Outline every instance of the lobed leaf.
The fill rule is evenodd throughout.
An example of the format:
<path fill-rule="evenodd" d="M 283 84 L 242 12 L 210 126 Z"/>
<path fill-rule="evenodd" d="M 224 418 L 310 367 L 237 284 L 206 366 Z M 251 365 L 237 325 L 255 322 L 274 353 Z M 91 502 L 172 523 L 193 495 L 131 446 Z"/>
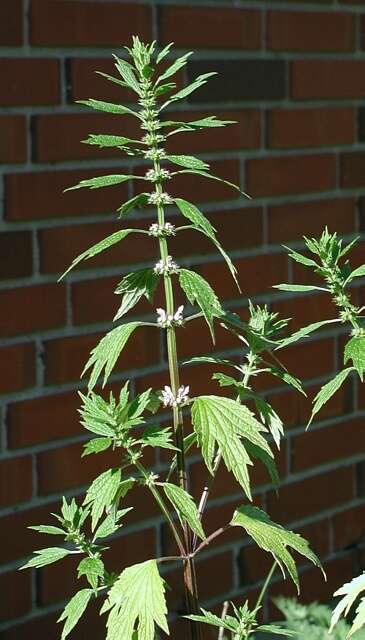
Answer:
<path fill-rule="evenodd" d="M 79 620 L 82 616 L 88 604 L 93 593 L 92 589 L 83 589 L 75 594 L 68 603 L 58 620 L 58 622 L 65 620 L 65 622 L 62 633 L 61 640 L 65 640 L 65 639 L 76 625 Z"/>
<path fill-rule="evenodd" d="M 361 593 L 365 591 L 365 573 L 364 573 L 354 578 L 348 583 L 346 583 L 334 593 L 334 596 L 344 596 L 339 602 L 333 612 L 331 620 L 331 625 L 329 631 L 331 633 L 342 615 L 347 615 Z M 365 599 L 363 596 L 356 610 L 356 615 L 349 633 L 347 637 L 349 638 L 365 624 Z"/>
<path fill-rule="evenodd" d="M 82 559 L 77 568 L 78 573 L 77 577 L 79 578 L 85 575 L 87 580 L 93 589 L 96 590 L 98 585 L 98 579 L 104 576 L 104 565 L 101 559 L 96 557 L 87 557 Z"/>
<path fill-rule="evenodd" d="M 352 366 L 339 372 L 334 378 L 324 385 L 315 397 L 311 416 L 309 421 L 308 426 L 310 425 L 314 417 L 320 410 L 328 401 L 339 389 L 342 385 L 348 376 L 350 372 L 354 370 Z"/>

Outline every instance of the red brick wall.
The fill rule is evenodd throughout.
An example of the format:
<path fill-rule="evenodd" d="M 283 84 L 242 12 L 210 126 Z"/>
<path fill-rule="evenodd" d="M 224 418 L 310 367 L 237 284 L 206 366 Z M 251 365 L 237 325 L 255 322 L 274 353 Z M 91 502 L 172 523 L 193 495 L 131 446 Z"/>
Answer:
<path fill-rule="evenodd" d="M 79 461 L 84 435 L 77 419 L 79 376 L 90 349 L 109 327 L 117 302 L 112 292 L 121 274 L 129 272 L 131 263 L 148 264 L 156 258 L 152 242 L 128 243 L 86 264 L 60 285 L 56 279 L 77 254 L 118 227 L 114 211 L 127 195 L 127 189 L 62 194 L 62 189 L 83 177 L 131 165 L 112 150 L 99 151 L 78 142 L 91 132 L 133 132 L 132 121 L 84 112 L 73 100 L 90 97 L 126 101 L 132 99 L 93 73 L 94 69 L 111 71 L 111 54 L 136 33 L 161 45 L 174 40 L 178 51 L 197 50 L 180 82 L 214 69 L 220 74 L 183 105 L 184 115 L 211 113 L 240 122 L 235 127 L 174 138 L 176 152 L 191 151 L 210 161 L 217 173 L 240 183 L 254 198 L 249 202 L 216 185 L 181 180 L 175 191 L 201 203 L 237 262 L 244 295 L 272 303 L 274 309 L 294 318 L 293 328 L 333 313 L 325 296 L 295 297 L 269 289 L 273 283 L 293 279 L 306 282 L 307 274 L 289 261 L 280 243 L 301 242 L 302 234 L 318 234 L 325 224 L 347 236 L 364 230 L 365 142 L 365 19 L 362 2 L 346 0 L 290 1 L 241 0 L 139 2 L 78 0 L 0 0 L 0 160 L 3 164 L 0 249 L 1 415 L 3 421 L 0 475 L 1 586 L 0 631 L 2 640 L 58 637 L 55 620 L 64 600 L 76 589 L 71 560 L 37 573 L 15 571 L 26 556 L 46 542 L 25 526 L 48 521 L 48 512 L 57 510 L 61 493 L 81 495 L 86 484 L 110 462 L 107 455 Z M 322 420 L 303 433 L 311 405 L 292 391 L 263 387 L 285 419 L 289 433 L 279 458 L 282 482 L 279 500 L 259 470 L 254 471 L 257 500 L 278 520 L 304 532 L 324 560 L 329 578 L 327 585 L 313 569 L 303 566 L 303 599 L 325 598 L 357 568 L 353 548 L 362 534 L 365 514 L 364 395 L 351 380 L 320 415 Z M 201 556 L 200 590 L 208 606 L 256 590 L 269 562 L 235 533 Z M 154 505 L 136 492 L 144 523 L 132 515 L 120 541 L 108 552 L 111 569 L 165 552 L 169 544 Z M 286 361 L 292 372 L 303 377 L 309 396 L 337 369 L 343 339 L 331 330 L 321 337 L 287 349 Z M 166 383 L 166 358 L 159 342 L 140 332 L 121 359 L 116 380 L 132 377 L 136 391 Z M 238 297 L 219 255 L 212 254 L 203 239 L 192 235 L 174 244 L 174 255 L 199 268 L 232 308 L 245 308 L 245 298 Z M 230 518 L 239 490 L 223 471 L 216 483 L 206 521 L 207 530 Z M 211 349 L 206 328 L 197 325 L 182 332 L 179 349 L 182 357 Z M 185 374 L 195 393 L 206 390 L 211 371 L 194 369 Z M 192 491 L 199 495 L 205 475 L 200 462 L 190 458 Z M 103 637 L 96 613 L 91 626 L 81 625 L 78 638 Z M 221 334 L 218 349 L 234 354 L 237 345 Z M 171 594 L 171 607 L 181 608 L 180 590 Z M 179 574 L 170 570 L 166 579 L 179 588 Z M 355 260 L 364 262 L 363 244 L 359 246 Z M 361 286 L 354 293 L 363 301 Z M 280 584 L 274 591 L 290 592 Z M 140 225 L 148 224 L 140 213 Z"/>

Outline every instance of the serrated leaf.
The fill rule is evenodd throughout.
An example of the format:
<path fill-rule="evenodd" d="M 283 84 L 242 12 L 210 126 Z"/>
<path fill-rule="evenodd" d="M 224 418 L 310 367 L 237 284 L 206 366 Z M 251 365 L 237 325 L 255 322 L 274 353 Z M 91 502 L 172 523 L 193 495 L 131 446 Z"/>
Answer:
<path fill-rule="evenodd" d="M 172 65 L 167 68 L 158 79 L 156 84 L 157 86 L 160 82 L 165 80 L 173 75 L 181 68 L 186 65 L 188 58 L 194 53 L 192 52 L 188 52 L 173 62 Z"/>
<path fill-rule="evenodd" d="M 285 347 L 301 339 L 302 338 L 306 337 L 318 329 L 326 325 L 340 322 L 340 319 L 333 319 L 329 320 L 326 320 L 313 323 L 299 330 L 290 336 L 282 340 L 276 349 L 280 349 Z"/>
<path fill-rule="evenodd" d="M 114 65 L 120 74 L 127 86 L 134 91 L 140 96 L 141 94 L 141 90 L 140 85 L 136 77 L 134 69 L 129 63 L 124 60 L 113 54 L 113 56 L 116 61 Z"/>
<path fill-rule="evenodd" d="M 303 388 L 300 380 L 294 376 L 290 374 L 284 369 L 270 364 L 269 367 L 270 373 L 283 381 L 297 390 L 305 396 L 307 395 Z"/>
<path fill-rule="evenodd" d="M 207 539 L 206 538 L 199 516 L 197 507 L 191 495 L 181 488 L 180 487 L 170 483 L 164 483 L 163 488 L 166 495 L 176 510 L 180 520 L 182 522 L 186 520 L 190 528 L 197 536 L 203 540 Z"/>
<path fill-rule="evenodd" d="M 156 64 L 159 64 L 162 60 L 164 58 L 167 56 L 170 50 L 173 45 L 173 43 L 170 43 L 164 47 L 157 56 L 156 60 Z"/>
<path fill-rule="evenodd" d="M 133 634 L 136 629 L 138 636 L 138 640 L 155 640 L 155 625 L 161 628 L 165 633 L 169 634 L 167 623 L 167 610 L 165 598 L 165 584 L 159 574 L 156 560 L 150 560 L 125 569 L 108 593 L 108 599 L 102 608 L 101 613 L 111 609 L 107 622 L 107 640 L 133 640 Z"/>
<path fill-rule="evenodd" d="M 256 630 L 259 632 L 263 633 L 267 633 L 275 635 L 279 635 L 293 638 L 297 637 L 297 632 L 284 629 L 275 625 L 259 625 Z"/>
<path fill-rule="evenodd" d="M 121 481 L 121 469 L 108 469 L 108 470 L 99 475 L 92 483 L 87 492 L 83 504 L 87 505 L 91 505 L 91 512 L 92 522 L 91 527 L 93 532 L 95 529 L 97 524 L 105 509 L 111 506 L 118 491 Z"/>
<path fill-rule="evenodd" d="M 99 438 L 94 438 L 87 442 L 84 446 L 84 450 L 81 457 L 84 457 L 88 455 L 100 453 L 108 449 L 112 445 L 113 439 L 105 437 L 101 437 Z"/>
<path fill-rule="evenodd" d="M 55 526 L 45 525 L 38 525 L 36 526 L 29 526 L 28 528 L 39 532 L 40 533 L 51 535 L 60 535 L 65 536 L 66 534 L 64 530 L 60 528 Z"/>
<path fill-rule="evenodd" d="M 310 425 L 314 417 L 320 410 L 328 401 L 339 389 L 342 385 L 348 376 L 351 371 L 355 371 L 353 367 L 349 367 L 339 372 L 335 377 L 322 387 L 314 399 L 313 407 L 311 416 L 309 421 L 308 426 Z"/>
<path fill-rule="evenodd" d="M 200 170 L 209 169 L 209 164 L 208 164 L 193 156 L 181 155 L 166 155 L 166 160 L 171 162 L 175 164 L 183 167 Z"/>
<path fill-rule="evenodd" d="M 176 84 L 175 82 L 171 82 L 162 85 L 155 89 L 155 96 L 158 97 L 176 88 Z"/>
<path fill-rule="evenodd" d="M 118 174 L 111 174 L 113 175 L 108 175 L 82 180 L 76 185 L 65 189 L 64 192 L 75 190 L 82 188 L 86 188 L 95 189 L 116 185 L 124 182 L 129 180 L 138 178 L 137 176 Z"/>
<path fill-rule="evenodd" d="M 249 456 L 260 461 L 266 468 L 273 484 L 276 488 L 280 485 L 280 480 L 276 464 L 274 459 L 265 451 L 259 447 L 246 440 L 245 441 L 245 447 Z"/>
<path fill-rule="evenodd" d="M 119 104 L 111 103 L 93 99 L 89 99 L 85 100 L 79 100 L 75 102 L 83 104 L 95 110 L 116 114 L 122 115 L 127 114 L 141 119 L 141 116 L 136 112 L 131 109 Z"/>
<path fill-rule="evenodd" d="M 243 195 L 249 199 L 252 199 L 249 195 L 240 189 L 240 187 L 231 182 L 214 175 L 202 170 L 190 169 L 184 169 L 175 173 L 180 174 L 178 175 L 185 174 L 192 174 L 199 175 L 203 177 L 223 183 L 228 186 L 236 190 Z"/>
<path fill-rule="evenodd" d="M 252 463 L 242 440 L 244 438 L 260 448 L 272 457 L 272 453 L 269 446 L 260 433 L 267 430 L 254 416 L 248 408 L 231 399 L 211 395 L 213 396 L 200 396 L 194 400 L 192 408 L 192 420 L 204 460 L 210 473 L 213 473 L 213 463 L 217 447 L 220 451 L 227 469 L 232 472 L 250 500 L 251 496 L 248 468 Z"/>
<path fill-rule="evenodd" d="M 257 507 L 250 505 L 242 505 L 235 512 L 230 526 L 239 526 L 245 529 L 247 533 L 256 543 L 262 549 L 272 554 L 282 570 L 284 577 L 286 568 L 296 586 L 299 594 L 299 580 L 295 562 L 288 549 L 292 549 L 309 560 L 316 566 L 321 568 L 320 561 L 310 548 L 308 542 L 298 534 L 285 529 L 280 525 L 272 521 L 266 513 Z"/>
<path fill-rule="evenodd" d="M 151 425 L 144 431 L 140 442 L 153 447 L 159 447 L 171 450 L 180 450 L 176 447 L 175 447 L 171 441 L 172 435 L 172 430 L 169 428 L 162 428 L 159 426 Z"/>
<path fill-rule="evenodd" d="M 179 269 L 179 282 L 189 301 L 192 305 L 196 302 L 202 312 L 209 327 L 213 342 L 215 341 L 213 321 L 213 317 L 218 317 L 224 313 L 219 301 L 215 293 L 207 281 L 200 275 L 192 271 L 185 269 Z"/>
<path fill-rule="evenodd" d="M 55 562 L 65 557 L 71 553 L 70 550 L 58 547 L 51 547 L 49 548 L 45 548 L 34 552 L 35 554 L 26 564 L 21 567 L 21 569 L 31 568 L 33 567 L 37 568 L 42 567 Z"/>
<path fill-rule="evenodd" d="M 216 75 L 216 72 L 212 72 L 204 74 L 199 76 L 189 85 L 170 97 L 170 99 L 161 106 L 161 110 L 171 103 L 178 100 L 182 99 L 186 97 L 206 83 L 209 77 Z"/>
<path fill-rule="evenodd" d="M 363 374 L 365 370 L 365 336 L 358 336 L 354 335 L 345 346 L 344 355 L 344 364 L 347 364 L 348 360 L 352 360 L 353 365 L 357 371 L 362 382 L 363 380 Z"/>
<path fill-rule="evenodd" d="M 115 320 L 119 319 L 138 303 L 140 299 L 144 296 L 148 301 L 152 302 L 153 296 L 160 279 L 159 275 L 155 273 L 153 269 L 142 269 L 130 274 L 126 275 L 118 285 L 115 291 L 116 294 L 124 294 L 121 305 L 114 319 Z"/>
<path fill-rule="evenodd" d="M 82 559 L 77 568 L 78 573 L 77 577 L 79 578 L 85 575 L 87 580 L 93 589 L 97 589 L 98 585 L 98 578 L 104 576 L 104 564 L 100 558 L 92 557 L 87 557 Z"/>
<path fill-rule="evenodd" d="M 216 230 L 209 221 L 199 209 L 193 204 L 183 199 L 179 198 L 175 198 L 175 202 L 183 216 L 193 223 L 197 227 L 206 233 L 206 235 L 212 238 L 215 238 Z"/>
<path fill-rule="evenodd" d="M 68 603 L 57 622 L 66 621 L 62 633 L 61 640 L 65 640 L 65 639 L 76 625 L 79 620 L 82 616 L 88 604 L 93 593 L 92 589 L 83 589 L 75 594 Z"/>
<path fill-rule="evenodd" d="M 288 284 L 282 283 L 284 284 L 273 285 L 273 289 L 274 288 L 284 291 L 295 292 L 307 292 L 317 290 L 329 292 L 329 289 L 323 287 L 319 287 L 314 285 L 304 285 L 292 284 Z"/>
<path fill-rule="evenodd" d="M 92 369 L 88 385 L 89 392 L 94 388 L 103 369 L 104 369 L 104 377 L 102 386 L 105 386 L 119 356 L 131 335 L 137 327 L 143 324 L 140 322 L 132 322 L 120 326 L 114 329 L 105 335 L 91 352 L 90 357 L 84 368 L 82 375 L 91 367 Z"/>
<path fill-rule="evenodd" d="M 183 616 L 186 618 L 198 622 L 207 624 L 215 627 L 222 628 L 232 632 L 236 630 L 238 623 L 234 624 L 230 624 L 227 620 L 227 616 L 223 619 L 219 617 L 211 612 L 202 608 L 201 609 L 203 615 L 193 615 Z M 232 618 L 228 615 L 228 619 Z"/>
<path fill-rule="evenodd" d="M 114 135 L 98 134 L 89 134 L 88 138 L 82 141 L 82 143 L 86 144 L 99 146 L 101 148 L 106 148 L 115 147 L 115 148 L 135 142 L 135 141 L 129 138 L 121 136 Z"/>
<path fill-rule="evenodd" d="M 350 582 L 346 583 L 334 593 L 334 596 L 343 596 L 343 598 L 339 601 L 332 614 L 331 623 L 329 633 L 331 633 L 342 615 L 347 615 L 361 593 L 365 591 L 365 572 L 359 576 L 353 578 Z M 349 633 L 347 637 L 349 638 L 365 624 L 365 598 L 362 598 L 356 610 L 356 615 Z"/>
<path fill-rule="evenodd" d="M 236 124 L 238 121 L 219 120 L 214 116 L 210 116 L 198 120 L 185 122 L 177 121 L 161 121 L 162 127 L 176 126 L 180 127 L 178 129 L 169 133 L 168 136 L 175 135 L 176 133 L 193 131 L 205 128 L 216 128 L 225 126 L 229 124 Z"/>
<path fill-rule="evenodd" d="M 63 273 L 59 279 L 60 280 L 66 276 L 74 267 L 84 260 L 87 260 L 104 251 L 110 247 L 116 244 L 122 240 L 128 235 L 136 230 L 130 229 L 124 229 L 116 232 L 105 238 L 101 241 L 92 246 L 73 260 L 73 261 L 66 271 Z"/>
<path fill-rule="evenodd" d="M 347 284 L 357 277 L 364 277 L 365 275 L 365 265 L 361 265 L 361 266 L 357 268 L 349 274 L 345 281 L 345 284 Z"/>
<path fill-rule="evenodd" d="M 255 393 L 254 400 L 261 419 L 263 423 L 267 426 L 275 442 L 276 446 L 280 449 L 280 442 L 281 438 L 284 434 L 284 429 L 283 424 L 281 419 L 269 403 L 263 398 Z"/>
<path fill-rule="evenodd" d="M 212 356 L 196 356 L 188 359 L 182 363 L 185 364 L 202 364 L 200 363 L 213 364 L 226 365 L 231 367 L 241 372 L 241 368 L 233 362 L 227 359 L 220 358 Z"/>
<path fill-rule="evenodd" d="M 141 208 L 147 204 L 149 195 L 148 193 L 143 192 L 133 197 L 124 203 L 116 210 L 120 212 L 120 217 L 127 214 L 135 208 Z"/>
<path fill-rule="evenodd" d="M 130 511 L 134 507 L 130 507 L 119 511 L 115 513 L 113 509 L 101 523 L 97 528 L 94 534 L 94 540 L 101 538 L 109 537 L 110 536 L 120 529 L 123 525 L 118 522 L 124 515 Z"/>

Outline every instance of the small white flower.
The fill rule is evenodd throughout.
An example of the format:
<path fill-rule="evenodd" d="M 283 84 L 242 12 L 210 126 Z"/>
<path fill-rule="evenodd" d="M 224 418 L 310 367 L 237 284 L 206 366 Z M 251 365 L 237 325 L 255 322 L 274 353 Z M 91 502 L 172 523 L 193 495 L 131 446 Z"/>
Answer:
<path fill-rule="evenodd" d="M 174 236 L 176 232 L 175 230 L 175 226 L 168 222 L 167 222 L 163 225 L 159 225 L 158 223 L 154 223 L 150 225 L 149 231 L 149 235 L 156 237 Z"/>
<path fill-rule="evenodd" d="M 154 170 L 156 169 L 150 169 L 146 172 L 145 177 L 146 179 L 152 182 L 156 182 L 160 180 L 161 179 L 169 179 L 171 178 L 171 174 L 168 170 L 164 169 Z"/>
<path fill-rule="evenodd" d="M 172 274 L 177 273 L 179 268 L 178 266 L 173 260 L 171 256 L 167 256 L 166 259 L 162 259 L 156 263 L 156 264 L 154 268 L 154 272 L 159 275 L 168 275 Z"/>
<path fill-rule="evenodd" d="M 182 326 L 184 322 L 184 319 L 182 314 L 184 307 L 182 304 L 173 315 L 167 313 L 164 309 L 160 308 L 156 308 L 157 316 L 157 324 L 162 328 L 167 328 L 173 326 Z"/>
<path fill-rule="evenodd" d="M 164 192 L 160 193 L 154 192 L 150 194 L 148 199 L 148 203 L 154 205 L 168 205 L 173 203 L 174 201 L 173 199 L 168 193 Z"/>
<path fill-rule="evenodd" d="M 178 391 L 176 398 L 173 394 L 171 387 L 166 385 L 162 391 L 160 398 L 162 402 L 164 407 L 169 407 L 167 406 L 173 407 L 182 406 L 189 402 L 189 386 L 181 386 Z"/>
<path fill-rule="evenodd" d="M 155 133 L 148 133 L 143 137 L 142 142 L 143 142 L 148 146 L 152 146 L 160 143 L 165 141 L 166 137 L 163 135 Z"/>
<path fill-rule="evenodd" d="M 166 155 L 165 151 L 162 149 L 150 149 L 145 152 L 145 156 L 143 156 L 147 159 L 158 160 L 165 159 Z"/>

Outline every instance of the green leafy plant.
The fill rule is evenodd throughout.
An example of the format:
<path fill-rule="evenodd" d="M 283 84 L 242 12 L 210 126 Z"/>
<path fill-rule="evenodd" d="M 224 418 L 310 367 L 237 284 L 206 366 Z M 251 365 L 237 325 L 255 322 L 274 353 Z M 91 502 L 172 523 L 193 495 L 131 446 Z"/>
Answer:
<path fill-rule="evenodd" d="M 166 586 L 161 573 L 164 562 L 180 562 L 186 598 L 187 638 L 201 640 L 205 622 L 217 627 L 220 638 L 226 628 L 235 640 L 245 639 L 259 629 L 278 635 L 289 635 L 286 630 L 258 625 L 257 617 L 264 591 L 252 611 L 247 604 L 233 609 L 234 615 L 218 617 L 203 610 L 201 615 L 197 588 L 195 558 L 209 545 L 231 527 L 238 527 L 275 560 L 264 588 L 278 565 L 300 588 L 293 551 L 320 567 L 318 559 L 301 536 L 285 529 L 271 520 L 268 514 L 250 504 L 252 495 L 249 471 L 254 459 L 266 467 L 270 478 L 278 485 L 272 443 L 279 447 L 284 428 L 280 417 L 254 387 L 260 373 L 270 374 L 303 393 L 300 382 L 285 369 L 275 353 L 291 341 L 282 338 L 281 334 L 287 323 L 265 308 L 250 304 L 247 322 L 224 309 L 211 286 L 199 273 L 179 266 L 172 257 L 175 236 L 189 229 L 206 236 L 221 255 L 236 283 L 236 269 L 218 239 L 216 231 L 201 211 L 192 203 L 169 194 L 165 189 L 170 180 L 185 174 L 193 174 L 209 180 L 222 180 L 210 173 L 209 165 L 194 156 L 169 154 L 165 150 L 166 140 L 176 135 L 231 124 L 211 116 L 187 122 L 173 121 L 163 117 L 169 105 L 184 99 L 206 82 L 213 73 L 201 75 L 189 85 L 179 90 L 170 78 L 185 65 L 190 54 L 178 58 L 162 72 L 159 65 L 170 53 L 170 45 L 157 53 L 155 43 L 147 45 L 134 37 L 132 47 L 126 49 L 131 62 L 115 55 L 116 77 L 102 74 L 107 80 L 133 90 L 139 107 L 133 108 L 92 99 L 81 101 L 87 107 L 103 112 L 134 117 L 140 124 L 141 138 L 137 140 L 122 136 L 91 134 L 83 143 L 105 147 L 114 147 L 139 161 L 145 172 L 137 175 L 115 174 L 83 180 L 69 189 L 100 189 L 132 181 L 141 186 L 141 192 L 119 206 L 121 224 L 130 212 L 146 207 L 157 213 L 153 223 L 146 229 L 125 228 L 115 232 L 78 256 L 66 272 L 110 247 L 142 234 L 156 244 L 156 264 L 123 276 L 116 290 L 121 303 L 114 319 L 117 323 L 92 350 L 82 374 L 89 373 L 87 393 L 80 393 L 82 425 L 94 436 L 85 446 L 84 455 L 102 455 L 108 448 L 120 452 L 120 464 L 100 474 L 89 487 L 82 505 L 64 499 L 60 514 L 55 514 L 57 524 L 34 527 L 41 533 L 63 538 L 62 544 L 37 551 L 25 567 L 40 567 L 59 561 L 68 554 L 79 554 L 78 578 L 87 584 L 73 596 L 60 617 L 63 622 L 62 640 L 73 630 L 91 600 L 98 599 L 101 613 L 106 615 L 106 640 L 153 640 L 160 630 L 168 634 L 168 615 L 165 597 Z M 135 486 L 143 486 L 157 503 L 176 543 L 176 555 L 153 559 L 111 571 L 105 566 L 103 553 L 110 538 L 127 522 L 131 504 Z M 233 375 L 217 372 L 214 377 L 226 395 L 194 395 L 194 390 L 181 383 L 181 365 L 178 359 L 177 342 L 184 325 L 198 318 L 204 318 L 214 344 L 216 323 L 233 333 L 243 350 L 240 363 L 208 356 L 196 356 L 188 366 L 209 362 L 228 369 Z M 169 377 L 163 390 L 151 389 L 133 396 L 127 381 L 118 394 L 101 395 L 129 338 L 141 328 L 163 332 L 168 356 Z M 213 532 L 205 531 L 204 515 L 212 485 L 223 464 L 232 473 L 242 490 L 242 504 L 238 504 L 230 520 Z M 190 494 L 186 469 L 186 456 L 192 445 L 200 451 L 207 469 L 208 479 L 199 500 Z M 135 321 L 124 322 L 124 317 L 144 296 L 152 305 L 155 293 L 160 286 L 164 290 L 165 308 L 158 308 L 154 322 Z M 145 447 L 163 448 L 170 452 L 169 468 L 164 479 L 144 465 Z M 343 320 L 349 318 L 357 332 L 356 311 L 342 295 L 336 270 L 335 293 L 342 305 Z M 178 227 L 165 219 L 170 207 L 177 208 L 187 223 Z M 187 305 L 175 307 L 175 290 L 178 285 L 186 297 Z M 360 373 L 358 349 L 348 347 L 347 353 Z M 192 432 L 184 427 L 184 415 L 191 415 Z M 225 184 L 245 196 L 238 187 L 224 180 Z M 159 409 L 169 409 L 171 416 L 166 424 L 166 411 L 160 414 Z M 188 379 L 189 368 L 185 368 L 183 380 Z"/>

